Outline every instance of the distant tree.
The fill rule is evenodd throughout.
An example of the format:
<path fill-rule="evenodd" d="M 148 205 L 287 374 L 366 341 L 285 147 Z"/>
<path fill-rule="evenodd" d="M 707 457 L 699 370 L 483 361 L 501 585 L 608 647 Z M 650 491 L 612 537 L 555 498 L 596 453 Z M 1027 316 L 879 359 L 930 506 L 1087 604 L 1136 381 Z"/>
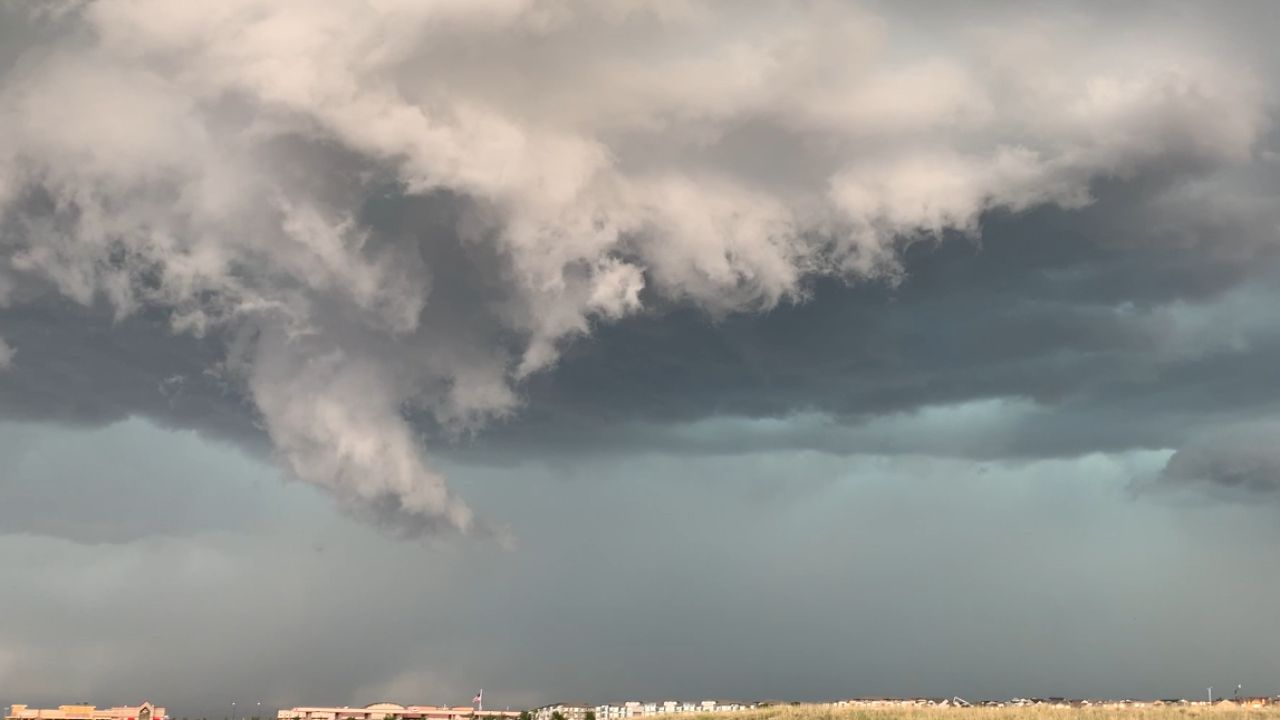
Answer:
<path fill-rule="evenodd" d="M 592 710 L 588 710 L 584 716 L 584 720 L 596 720 L 596 713 Z"/>
<path fill-rule="evenodd" d="M 518 720 L 533 720 L 532 714 L 527 710 L 525 710 L 520 712 Z"/>
<path fill-rule="evenodd" d="M 559 711 L 554 711 L 551 716 L 551 720 L 566 720 L 565 716 Z"/>

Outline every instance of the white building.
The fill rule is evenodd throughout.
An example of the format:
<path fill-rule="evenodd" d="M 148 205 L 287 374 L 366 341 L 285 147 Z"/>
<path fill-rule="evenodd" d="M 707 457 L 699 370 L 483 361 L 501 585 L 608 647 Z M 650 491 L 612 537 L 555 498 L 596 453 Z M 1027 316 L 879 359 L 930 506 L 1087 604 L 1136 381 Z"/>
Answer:
<path fill-rule="evenodd" d="M 533 713 L 535 720 L 553 720 L 557 713 L 565 720 L 587 720 L 588 713 L 595 713 L 597 718 L 601 717 L 595 708 L 584 703 L 557 703 L 537 708 Z"/>
<path fill-rule="evenodd" d="M 551 720 L 552 713 L 558 710 L 567 720 L 585 720 L 585 714 L 588 709 L 594 711 L 596 720 L 626 720 L 634 718 L 690 713 L 730 712 L 755 708 L 755 704 L 730 701 L 703 700 L 697 702 L 673 700 L 651 701 L 626 701 L 618 703 L 603 703 L 590 708 L 584 705 L 561 704 L 549 705 L 538 709 L 534 720 Z M 581 712 L 581 718 L 570 713 Z"/>
<path fill-rule="evenodd" d="M 408 706 L 384 702 L 359 708 L 343 707 L 297 707 L 278 711 L 276 720 L 485 720 L 492 718 L 503 720 L 515 720 L 519 715 L 518 711 L 486 710 L 477 711 L 470 706 L 436 706 L 416 705 Z"/>

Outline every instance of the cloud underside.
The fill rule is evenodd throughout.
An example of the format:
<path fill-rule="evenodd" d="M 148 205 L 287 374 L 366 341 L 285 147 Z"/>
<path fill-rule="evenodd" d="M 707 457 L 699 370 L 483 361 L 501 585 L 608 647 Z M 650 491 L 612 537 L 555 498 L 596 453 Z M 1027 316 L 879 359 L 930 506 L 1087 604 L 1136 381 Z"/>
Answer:
<path fill-rule="evenodd" d="M 1268 69 L 1250 43 L 1201 32 L 1193 13 L 1127 19 L 1154 31 L 1138 36 L 1088 14 L 1022 15 L 1015 9 L 930 24 L 843 4 L 672 2 L 225 2 L 213 10 L 166 2 L 101 2 L 32 11 L 4 6 L 30 45 L 0 56 L 0 269 L 0 411 L 10 418 L 96 424 L 138 414 L 239 442 L 334 496 L 346 510 L 408 535 L 479 526 L 424 452 L 424 438 L 460 453 L 662 445 L 723 453 L 756 443 L 830 450 L 1024 456 L 1177 445 L 1204 436 L 1208 422 L 1264 423 L 1273 405 L 1265 375 L 1277 341 L 1265 315 L 1274 244 Z M 1216 473 L 1221 464 L 1173 458 L 1169 473 Z"/>

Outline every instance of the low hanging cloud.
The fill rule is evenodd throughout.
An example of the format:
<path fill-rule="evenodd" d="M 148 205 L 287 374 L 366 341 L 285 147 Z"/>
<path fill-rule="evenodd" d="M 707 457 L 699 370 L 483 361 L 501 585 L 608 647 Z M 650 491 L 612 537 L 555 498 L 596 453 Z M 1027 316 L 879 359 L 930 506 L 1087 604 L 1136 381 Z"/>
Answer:
<path fill-rule="evenodd" d="M 1280 422 L 1265 421 L 1256 423 L 1238 424 L 1208 432 L 1191 440 L 1171 456 L 1155 481 L 1155 487 L 1184 488 L 1199 488 L 1221 495 L 1252 498 L 1280 492 L 1280 450 L 1276 450 L 1275 439 L 1280 432 Z"/>
<path fill-rule="evenodd" d="M 471 513 L 431 465 L 413 415 L 460 437 L 520 412 L 525 382 L 555 366 L 569 341 L 658 305 L 687 304 L 718 318 L 805 301 L 818 277 L 853 283 L 902 281 L 904 246 L 952 233 L 980 238 L 984 214 L 1051 206 L 1074 211 L 1091 205 L 1098 181 L 1196 177 L 1248 164 L 1268 127 L 1266 86 L 1247 57 L 1149 17 L 1152 41 L 1117 30 L 1098 17 L 1018 15 L 965 18 L 941 31 L 850 4 L 521 0 L 233 1 L 209 9 L 158 0 L 103 0 L 5 11 L 45 39 L 15 54 L 0 83 L 0 253 L 0 309 L 71 303 L 123 325 L 140 316 L 160 318 L 174 338 L 194 338 L 222 349 L 202 370 L 230 397 L 244 398 L 283 469 L 331 493 L 350 513 L 386 522 L 403 535 L 476 526 Z"/>

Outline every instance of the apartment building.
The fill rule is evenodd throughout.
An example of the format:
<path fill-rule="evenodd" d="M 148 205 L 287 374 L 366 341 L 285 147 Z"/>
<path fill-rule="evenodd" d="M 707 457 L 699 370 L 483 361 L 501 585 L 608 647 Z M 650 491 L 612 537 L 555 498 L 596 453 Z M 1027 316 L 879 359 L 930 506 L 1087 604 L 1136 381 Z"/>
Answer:
<path fill-rule="evenodd" d="M 705 700 L 696 702 L 672 700 L 666 700 L 657 702 L 629 701 L 618 703 L 606 703 L 595 707 L 596 720 L 622 720 L 630 718 L 686 713 L 728 712 L 753 708 L 755 704 L 732 701 Z M 535 720 L 544 720 L 542 717 Z"/>
<path fill-rule="evenodd" d="M 492 718 L 503 720 L 519 718 L 520 712 L 501 710 L 477 710 L 468 706 L 437 706 L 415 705 L 407 706 L 384 702 L 369 705 L 362 708 L 340 707 L 297 707 L 278 711 L 277 720 L 478 720 Z"/>
<path fill-rule="evenodd" d="M 553 720 L 557 712 L 565 720 L 587 720 L 588 713 L 595 713 L 595 707 L 582 703 L 557 703 L 540 707 L 533 711 L 534 720 Z"/>
<path fill-rule="evenodd" d="M 157 706 L 145 701 L 137 706 L 122 706 L 100 709 L 93 705 L 85 704 L 62 705 L 51 709 L 33 708 L 25 704 L 13 704 L 5 720 L 163 720 L 168 718 L 166 708 Z"/>

